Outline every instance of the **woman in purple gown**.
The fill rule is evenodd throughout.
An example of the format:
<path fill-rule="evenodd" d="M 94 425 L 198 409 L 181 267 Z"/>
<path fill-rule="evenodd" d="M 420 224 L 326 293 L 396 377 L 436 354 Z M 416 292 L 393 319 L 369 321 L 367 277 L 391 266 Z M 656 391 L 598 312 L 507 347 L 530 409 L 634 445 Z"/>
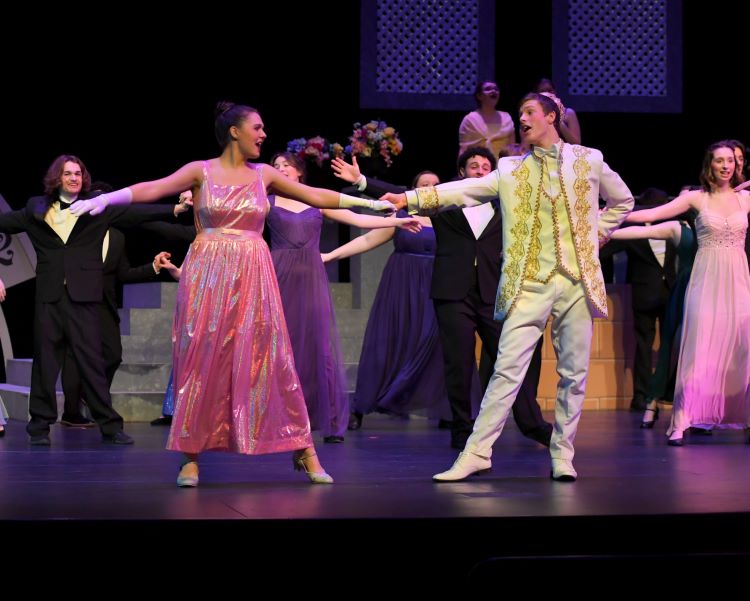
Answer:
<path fill-rule="evenodd" d="M 320 255 L 320 235 L 324 217 L 361 228 L 404 228 L 417 231 L 421 226 L 416 218 L 381 217 L 361 215 L 349 211 L 320 209 L 280 196 L 268 196 L 272 207 L 265 221 L 270 234 L 271 254 L 277 278 L 297 371 L 313 430 L 320 429 L 326 443 L 343 442 L 349 416 L 349 403 L 333 303 L 328 284 L 328 277 Z M 287 177 L 296 182 L 304 181 L 305 165 L 298 157 L 290 153 L 279 153 L 272 158 L 272 165 Z"/>
<path fill-rule="evenodd" d="M 442 350 L 430 291 L 436 241 L 429 217 L 418 217 L 424 227 L 418 235 L 393 229 L 372 231 L 323 256 L 324 262 L 341 259 L 373 249 L 393 239 L 394 251 L 384 268 L 367 324 L 358 371 L 350 429 L 359 429 L 364 414 L 377 412 L 406 417 L 412 412 L 424 410 L 430 418 L 449 420 L 451 415 L 446 391 Z M 438 175 L 425 170 L 414 179 L 413 188 L 439 184 Z M 354 181 L 359 174 L 355 160 L 354 165 L 338 162 L 338 173 L 344 173 L 343 179 Z M 478 379 L 472 391 L 477 403 L 481 395 Z M 343 164 L 355 171 L 342 170 Z"/>

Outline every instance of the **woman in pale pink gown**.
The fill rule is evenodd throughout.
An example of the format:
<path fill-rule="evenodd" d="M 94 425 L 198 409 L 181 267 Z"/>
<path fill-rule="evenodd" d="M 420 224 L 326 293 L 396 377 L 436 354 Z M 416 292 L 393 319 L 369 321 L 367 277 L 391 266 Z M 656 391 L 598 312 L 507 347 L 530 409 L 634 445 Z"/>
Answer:
<path fill-rule="evenodd" d="M 682 339 L 680 345 L 672 418 L 668 433 L 670 446 L 683 446 L 683 433 L 690 427 L 706 429 L 720 428 L 745 429 L 750 419 L 750 276 L 744 246 L 750 208 L 748 193 L 733 190 L 742 181 L 736 169 L 734 150 L 724 141 L 710 146 L 705 155 L 701 177 L 703 190 L 685 193 L 666 205 L 631 213 L 627 221 L 637 223 L 651 222 L 671 218 L 691 208 L 698 210 L 696 222 L 698 249 L 685 297 Z"/>
<path fill-rule="evenodd" d="M 295 367 L 270 253 L 261 235 L 268 209 L 267 189 L 321 208 L 360 206 L 387 210 L 389 202 L 368 201 L 296 183 L 269 166 L 248 164 L 248 159 L 257 159 L 266 136 L 260 114 L 250 107 L 222 102 L 217 108 L 215 132 L 223 153 L 216 159 L 189 163 L 168 177 L 139 184 L 77 203 L 76 214 L 101 212 L 109 204 L 148 202 L 191 188 L 193 195 L 197 235 L 183 264 L 173 328 L 175 411 L 166 448 L 183 452 L 187 456 L 176 481 L 180 487 L 198 486 L 198 453 L 207 450 L 231 451 L 248 454 L 294 451 L 293 466 L 305 472 L 312 483 L 329 483 L 333 481 L 321 466 L 312 441 L 307 411 Z"/>

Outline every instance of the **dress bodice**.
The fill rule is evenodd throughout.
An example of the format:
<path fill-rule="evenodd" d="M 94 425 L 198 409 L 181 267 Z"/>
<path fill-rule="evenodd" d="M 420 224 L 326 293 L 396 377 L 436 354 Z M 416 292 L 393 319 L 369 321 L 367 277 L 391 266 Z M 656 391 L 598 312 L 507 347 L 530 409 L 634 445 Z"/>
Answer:
<path fill-rule="evenodd" d="M 223 228 L 254 231 L 262 234 L 266 215 L 269 209 L 269 205 L 262 178 L 262 170 L 261 166 L 250 165 L 257 177 L 253 182 L 240 185 L 226 185 L 213 183 L 207 161 L 203 166 L 204 176 L 195 205 L 195 216 L 196 228 L 198 232 L 212 228 Z"/>
<path fill-rule="evenodd" d="M 275 198 L 272 194 L 269 198 L 271 209 L 267 219 L 270 236 L 270 242 L 272 250 L 287 249 L 314 248 L 317 252 L 319 249 L 320 237 L 323 221 L 322 213 L 318 208 L 312 207 L 296 212 L 288 210 L 275 204 Z"/>
<path fill-rule="evenodd" d="M 744 250 L 745 238 L 748 225 L 748 216 L 744 210 L 739 210 L 726 217 L 708 208 L 704 205 L 698 215 L 696 222 L 696 231 L 699 249 L 716 248 L 738 248 Z"/>
<path fill-rule="evenodd" d="M 436 239 L 434 229 L 428 226 L 423 226 L 420 232 L 414 233 L 397 228 L 393 238 L 394 247 L 396 253 L 405 253 L 419 255 L 434 256 L 436 249 Z M 399 211 L 397 217 L 408 217 L 406 211 Z"/>

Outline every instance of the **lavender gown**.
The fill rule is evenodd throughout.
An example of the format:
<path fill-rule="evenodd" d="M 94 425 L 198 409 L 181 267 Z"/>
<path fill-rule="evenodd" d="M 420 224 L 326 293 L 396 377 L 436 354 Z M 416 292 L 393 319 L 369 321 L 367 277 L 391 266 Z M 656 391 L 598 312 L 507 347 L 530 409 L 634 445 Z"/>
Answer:
<path fill-rule="evenodd" d="M 275 205 L 274 196 L 270 196 L 271 210 L 266 220 L 271 239 L 271 254 L 277 277 L 297 370 L 310 418 L 312 430 L 319 429 L 324 436 L 343 436 L 348 425 L 349 406 L 334 310 L 326 271 L 320 256 L 320 238 L 323 218 L 319 209 L 312 207 L 299 212 L 291 211 Z"/>
<path fill-rule="evenodd" d="M 433 227 L 424 227 L 416 234 L 396 229 L 393 240 L 395 248 L 384 269 L 367 324 L 359 365 L 353 410 L 362 414 L 381 412 L 404 416 L 416 410 L 427 409 L 429 417 L 450 419 L 451 414 L 445 384 L 444 365 L 438 329 L 430 292 L 436 242 Z"/>

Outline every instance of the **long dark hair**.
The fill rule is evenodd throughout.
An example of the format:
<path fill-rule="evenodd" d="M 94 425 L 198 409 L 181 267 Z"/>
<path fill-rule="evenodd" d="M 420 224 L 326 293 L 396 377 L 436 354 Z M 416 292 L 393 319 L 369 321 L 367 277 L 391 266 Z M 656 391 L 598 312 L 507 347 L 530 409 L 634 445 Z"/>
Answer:
<path fill-rule="evenodd" d="M 81 159 L 73 155 L 59 155 L 53 162 L 48 169 L 43 181 L 45 194 L 50 195 L 55 195 L 60 187 L 62 182 L 62 176 L 66 162 L 73 162 L 80 166 L 82 174 L 82 192 L 89 192 L 91 185 L 91 176 Z"/>
<path fill-rule="evenodd" d="M 231 137 L 229 133 L 229 129 L 234 126 L 239 127 L 245 120 L 250 113 L 258 113 L 257 110 L 246 105 L 240 105 L 229 102 L 224 101 L 217 103 L 215 111 L 215 137 L 222 150 L 229 144 Z"/>
<path fill-rule="evenodd" d="M 730 150 L 734 160 L 734 148 L 726 141 L 720 141 L 709 146 L 704 155 L 702 167 L 699 179 L 704 190 L 709 193 L 712 191 L 715 181 L 711 167 L 712 161 L 714 157 L 714 152 L 720 148 L 726 148 Z M 734 188 L 740 184 L 742 180 L 738 172 L 736 162 L 735 168 L 730 181 L 730 186 Z"/>
<path fill-rule="evenodd" d="M 729 139 L 724 141 L 734 150 L 739 149 L 743 157 L 743 159 L 746 158 L 746 148 L 744 144 L 738 140 L 733 139 Z M 742 170 L 737 171 L 741 182 L 745 181 L 744 167 L 745 169 L 746 164 L 743 164 Z M 740 168 L 736 165 L 736 171 Z M 736 159 L 736 153 L 735 156 Z"/>

